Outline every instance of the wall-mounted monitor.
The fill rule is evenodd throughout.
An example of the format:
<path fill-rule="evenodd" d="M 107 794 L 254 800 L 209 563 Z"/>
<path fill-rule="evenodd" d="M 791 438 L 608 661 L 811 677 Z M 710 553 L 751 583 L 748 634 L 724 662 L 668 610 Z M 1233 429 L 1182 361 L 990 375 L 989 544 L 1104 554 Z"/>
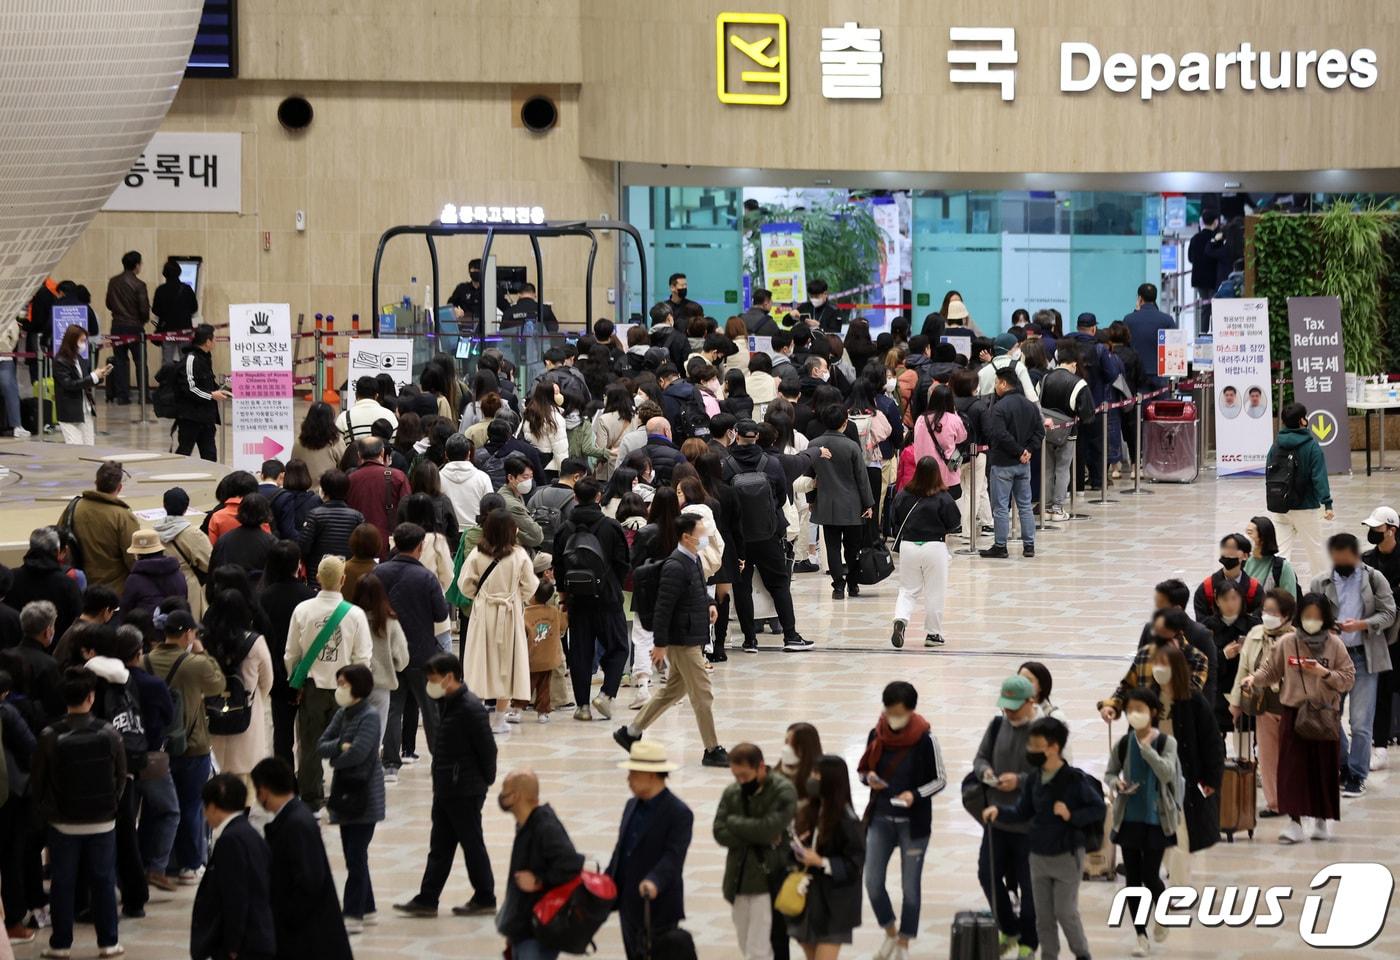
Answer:
<path fill-rule="evenodd" d="M 237 76 L 238 59 L 237 12 L 237 0 L 204 0 L 202 15 L 192 50 L 187 65 L 186 76 L 198 78 L 231 78 Z"/>

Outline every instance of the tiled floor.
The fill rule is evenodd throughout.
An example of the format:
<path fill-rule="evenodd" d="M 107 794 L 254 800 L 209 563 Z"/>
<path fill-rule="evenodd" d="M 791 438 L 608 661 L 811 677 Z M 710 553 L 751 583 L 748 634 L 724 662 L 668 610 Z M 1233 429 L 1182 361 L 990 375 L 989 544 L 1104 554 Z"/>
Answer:
<path fill-rule="evenodd" d="M 817 725 L 827 750 L 843 754 L 853 766 L 878 713 L 880 688 L 894 677 L 914 682 L 950 769 L 951 788 L 935 799 L 933 835 L 924 875 L 922 932 L 911 955 L 922 959 L 947 956 L 949 923 L 955 910 L 983 907 L 975 876 L 979 829 L 960 808 L 956 789 L 989 717 L 999 682 L 1028 657 L 1046 661 L 1055 675 L 1055 700 L 1072 715 L 1076 761 L 1097 773 L 1105 761 L 1107 736 L 1092 704 L 1109 690 L 1130 657 L 1156 581 L 1172 575 L 1196 582 L 1213 564 L 1218 536 L 1241 528 L 1263 502 L 1260 480 L 1216 481 L 1209 471 L 1196 485 L 1155 487 L 1151 496 L 1121 496 L 1116 504 L 1084 506 L 1090 517 L 1042 536 L 1035 560 L 986 561 L 959 555 L 952 566 L 946 624 L 947 648 L 928 653 L 917 644 L 896 653 L 886 639 L 895 590 L 893 579 L 853 600 L 833 603 L 824 577 L 809 574 L 797 580 L 799 627 L 818 646 L 812 653 L 785 656 L 768 637 L 759 656 L 735 654 L 715 671 L 717 725 L 726 744 L 751 739 L 776 756 L 786 724 L 801 719 Z M 1154 955 L 1224 960 L 1310 954 L 1297 932 L 1308 883 L 1323 865 L 1348 859 L 1400 863 L 1400 806 L 1387 773 L 1376 773 L 1366 798 L 1346 801 L 1333 843 L 1279 847 L 1277 821 L 1264 821 L 1255 837 L 1216 847 L 1195 857 L 1196 884 L 1293 885 L 1281 927 L 1177 931 Z M 416 890 L 426 848 L 430 776 L 422 763 L 389 788 L 389 818 L 374 840 L 371 858 L 382 923 L 354 941 L 360 958 L 498 956 L 502 945 L 488 919 L 405 920 L 394 917 L 388 905 Z M 549 727 L 527 723 L 501 743 L 500 770 L 532 766 L 574 840 L 589 858 L 607 863 L 627 793 L 609 723 L 581 725 L 560 714 Z M 685 873 L 689 926 L 706 960 L 737 957 L 727 906 L 719 893 L 724 858 L 707 828 L 729 773 L 699 767 L 700 745 L 690 711 L 682 705 L 649 731 L 686 763 L 671 786 L 695 810 L 697 827 Z M 140 960 L 170 960 L 187 955 L 190 891 L 158 896 L 145 920 L 122 924 L 122 940 Z M 1400 499 L 1394 474 L 1333 479 L 1339 520 L 1329 529 L 1361 532 L 1359 520 L 1384 498 Z M 1096 957 L 1127 957 L 1132 937 L 1104 925 L 1114 886 L 1096 882 L 1083 888 L 1082 907 Z M 496 810 L 493 794 L 486 807 L 488 840 L 500 890 L 511 843 L 513 821 Z M 843 956 L 870 957 L 880 940 L 866 904 L 864 924 Z M 1364 951 L 1366 956 L 1400 956 L 1395 936 L 1389 930 Z M 464 869 L 458 865 L 443 902 L 461 902 L 469 895 Z M 599 935 L 599 956 L 622 955 L 615 923 Z M 162 430 L 143 423 L 117 439 L 160 442 Z M 337 836 L 328 828 L 326 838 L 336 870 L 342 869 Z M 95 953 L 90 931 L 82 931 L 78 955 Z M 38 955 L 36 946 L 19 949 L 21 959 Z"/>

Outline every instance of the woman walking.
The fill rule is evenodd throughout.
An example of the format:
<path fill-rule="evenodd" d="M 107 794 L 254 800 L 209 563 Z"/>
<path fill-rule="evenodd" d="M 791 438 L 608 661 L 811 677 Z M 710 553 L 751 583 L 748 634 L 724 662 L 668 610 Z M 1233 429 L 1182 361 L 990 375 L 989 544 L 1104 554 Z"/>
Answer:
<path fill-rule="evenodd" d="M 408 666 L 409 656 L 405 634 L 389 601 L 387 593 L 378 577 L 372 574 L 362 577 L 351 595 L 351 600 L 364 611 L 369 624 L 372 642 L 371 668 L 374 682 L 373 691 L 368 697 L 380 719 L 381 727 L 387 726 L 390 693 L 398 688 L 398 674 Z M 392 772 L 392 782 L 397 782 L 397 770 Z"/>
<path fill-rule="evenodd" d="M 903 647 L 906 627 L 917 603 L 922 598 L 925 614 L 925 648 L 935 648 L 943 646 L 942 624 L 949 560 L 946 537 L 961 527 L 961 518 L 957 504 L 946 488 L 944 470 L 933 456 L 925 456 L 917 462 L 913 478 L 894 498 L 892 521 L 896 532 L 896 549 L 900 551 L 899 583 L 891 641 L 896 650 Z"/>
<path fill-rule="evenodd" d="M 92 446 L 95 442 L 95 405 L 92 386 L 103 381 L 114 368 L 110 362 L 96 371 L 92 370 L 88 354 L 88 334 L 84 326 L 72 325 L 67 328 L 53 362 L 54 382 L 54 410 L 66 444 Z"/>
<path fill-rule="evenodd" d="M 1282 709 L 1279 731 L 1277 790 L 1278 811 L 1291 819 L 1279 836 L 1280 843 L 1300 843 L 1307 828 L 1314 840 L 1330 840 L 1329 820 L 1340 820 L 1340 707 L 1342 695 L 1350 691 L 1355 681 L 1355 664 L 1336 631 L 1336 623 L 1329 600 L 1321 593 L 1308 593 L 1299 604 L 1294 636 L 1276 641 L 1262 665 L 1240 683 L 1242 693 L 1250 696 L 1255 689 L 1280 684 L 1279 699 Z"/>
<path fill-rule="evenodd" d="M 215 593 L 205 614 L 202 642 L 221 668 L 226 679 L 237 676 L 249 698 L 246 705 L 230 699 L 228 705 L 231 710 L 243 709 L 247 711 L 247 726 L 242 732 L 220 735 L 211 724 L 210 738 L 215 761 L 220 772 L 235 774 L 247 780 L 255 764 L 268 754 L 266 714 L 266 702 L 272 690 L 274 676 L 271 658 L 265 639 L 253 627 L 253 612 L 244 598 L 236 589 Z"/>
<path fill-rule="evenodd" d="M 549 381 L 540 381 L 535 387 L 523 412 L 522 438 L 538 450 L 545 474 L 544 482 L 553 483 L 568 454 L 567 425 L 560 410 L 564 401 L 563 393 L 557 385 Z"/>
<path fill-rule="evenodd" d="M 842 946 L 853 942 L 853 930 L 861 924 L 862 876 L 865 859 L 865 840 L 859 819 L 852 808 L 848 768 L 844 759 L 834 755 L 821 756 L 806 791 L 814 803 L 799 813 L 793 854 L 798 866 L 805 870 L 809 879 L 804 912 L 788 924 L 789 932 L 802 948 L 807 960 L 837 960 Z"/>
<path fill-rule="evenodd" d="M 362 663 L 340 667 L 336 674 L 335 701 L 339 708 L 318 741 L 316 754 L 330 763 L 333 773 L 326 807 L 332 822 L 339 827 L 347 873 L 343 894 L 343 910 L 347 934 L 362 933 L 365 919 L 377 913 L 368 862 L 368 851 L 377 823 L 385 818 L 384 774 L 379 755 L 384 720 L 370 700 L 375 688 L 372 670 Z"/>
<path fill-rule="evenodd" d="M 460 592 L 473 600 L 466 638 L 465 683 L 482 701 L 496 700 L 495 734 L 507 733 L 509 722 L 520 723 L 519 712 L 509 708 L 510 700 L 527 701 L 531 699 L 528 647 L 523 608 L 530 602 L 539 584 L 530 556 L 516 542 L 517 526 L 508 511 L 499 508 L 485 518 L 481 540 L 464 563 L 457 585 Z"/>
<path fill-rule="evenodd" d="M 1259 670 L 1269 658 L 1275 645 L 1291 642 L 1294 632 L 1295 598 L 1291 591 L 1279 588 L 1268 591 L 1263 600 L 1261 613 L 1262 623 L 1249 631 L 1239 654 L 1239 665 L 1234 686 L 1227 696 L 1232 717 L 1243 723 L 1253 722 L 1256 735 L 1259 776 L 1265 797 L 1265 808 L 1259 811 L 1259 818 L 1279 817 L 1278 794 L 1278 778 L 1279 733 L 1282 710 L 1279 685 L 1256 685 L 1248 695 L 1242 689 L 1244 679 Z"/>

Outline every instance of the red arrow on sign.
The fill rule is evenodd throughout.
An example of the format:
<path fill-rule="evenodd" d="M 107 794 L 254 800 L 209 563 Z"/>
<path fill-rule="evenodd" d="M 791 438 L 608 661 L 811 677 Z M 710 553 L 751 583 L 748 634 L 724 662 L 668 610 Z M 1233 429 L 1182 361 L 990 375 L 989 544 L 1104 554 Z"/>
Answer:
<path fill-rule="evenodd" d="M 283 445 L 265 435 L 261 441 L 254 443 L 244 443 L 244 449 L 246 454 L 258 454 L 265 460 L 273 458 L 285 449 Z"/>

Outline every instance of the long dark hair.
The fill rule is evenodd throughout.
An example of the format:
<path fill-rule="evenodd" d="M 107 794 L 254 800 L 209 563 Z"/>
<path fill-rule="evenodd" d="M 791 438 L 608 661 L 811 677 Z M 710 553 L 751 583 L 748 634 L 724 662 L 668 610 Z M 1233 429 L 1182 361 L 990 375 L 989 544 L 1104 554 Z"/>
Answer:
<path fill-rule="evenodd" d="M 630 491 L 623 494 L 619 501 L 619 505 L 616 511 L 616 518 L 619 523 L 633 517 L 639 517 L 645 520 L 647 515 L 647 504 L 639 494 Z"/>
<path fill-rule="evenodd" d="M 419 462 L 412 470 L 409 476 L 410 487 L 413 493 L 419 493 L 434 497 L 442 495 L 442 491 L 438 465 L 426 459 Z"/>
<path fill-rule="evenodd" d="M 635 406 L 633 402 L 633 393 L 624 382 L 616 382 L 607 386 L 604 392 L 604 413 L 614 413 L 624 420 L 629 422 L 635 418 Z"/>
<path fill-rule="evenodd" d="M 638 479 L 639 473 L 634 469 L 623 466 L 616 469 L 610 477 L 604 490 L 601 500 L 602 505 L 610 503 L 613 499 L 617 499 L 632 491 L 633 482 Z"/>
<path fill-rule="evenodd" d="M 226 663 L 241 646 L 248 631 L 252 628 L 253 616 L 251 608 L 244 596 L 236 589 L 225 589 L 215 593 L 204 615 L 202 640 L 217 660 Z"/>
<path fill-rule="evenodd" d="M 675 488 L 667 486 L 663 486 L 657 489 L 649 507 L 648 522 L 657 527 L 656 545 L 661 556 L 668 556 L 676 549 L 679 542 L 679 535 L 677 524 L 681 511 Z"/>
<path fill-rule="evenodd" d="M 836 851 L 835 841 L 840 834 L 841 821 L 848 816 L 853 818 L 848 765 L 840 756 L 825 753 L 817 763 L 816 771 L 820 778 L 820 788 L 817 809 L 817 853 L 831 853 Z"/>
<path fill-rule="evenodd" d="M 924 456 L 917 461 L 913 476 L 905 487 L 906 491 L 915 496 L 922 497 L 929 497 L 947 489 L 943 477 L 940 465 L 934 456 Z"/>
<path fill-rule="evenodd" d="M 948 385 L 941 383 L 935 383 L 928 393 L 926 411 L 924 415 L 925 425 L 931 435 L 940 435 L 944 414 L 952 414 L 956 412 L 955 400 L 952 389 Z"/>
<path fill-rule="evenodd" d="M 724 375 L 724 386 L 726 398 L 741 398 L 747 396 L 746 379 L 744 372 L 737 368 L 729 368 Z"/>
<path fill-rule="evenodd" d="M 299 439 L 302 446 L 310 450 L 318 450 L 329 446 L 342 435 L 335 424 L 335 412 L 329 404 L 318 401 L 311 404 L 300 428 Z"/>
<path fill-rule="evenodd" d="M 79 357 L 77 342 L 80 337 L 84 338 L 88 336 L 85 325 L 71 325 L 65 330 L 58 353 L 59 358 L 68 363 L 77 364 Z"/>
<path fill-rule="evenodd" d="M 537 383 L 526 404 L 523 414 L 524 419 L 531 432 L 537 437 L 543 437 L 552 434 L 556 427 L 554 420 L 554 392 L 557 386 L 551 381 L 542 380 Z"/>
<path fill-rule="evenodd" d="M 496 560 L 503 559 L 511 554 L 516 544 L 517 524 L 507 509 L 494 509 L 486 516 L 482 526 L 482 537 L 476 548 L 485 555 Z"/>
<path fill-rule="evenodd" d="M 352 602 L 363 610 L 373 633 L 381 636 L 387 634 L 390 620 L 397 618 L 389 600 L 387 592 L 378 577 L 371 573 L 360 578 L 353 595 Z"/>
<path fill-rule="evenodd" d="M 793 749 L 798 754 L 799 762 L 792 778 L 800 800 L 806 797 L 806 784 L 823 752 L 820 736 L 814 725 L 806 722 L 797 722 L 787 726 L 787 732 L 791 737 Z"/>

